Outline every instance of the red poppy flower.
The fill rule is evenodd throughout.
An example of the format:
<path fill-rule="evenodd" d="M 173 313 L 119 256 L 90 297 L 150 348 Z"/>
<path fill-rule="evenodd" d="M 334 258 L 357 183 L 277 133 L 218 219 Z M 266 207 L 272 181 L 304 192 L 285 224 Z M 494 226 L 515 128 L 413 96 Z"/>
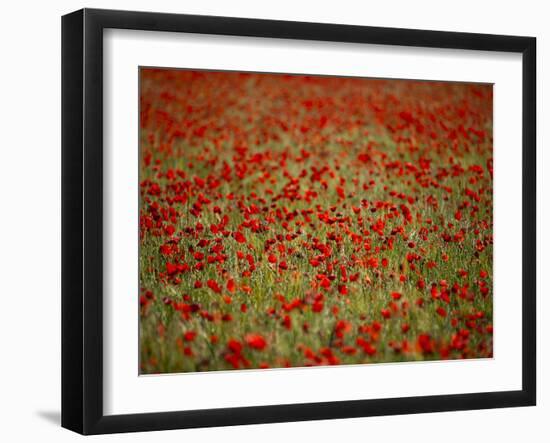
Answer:
<path fill-rule="evenodd" d="M 266 346 L 267 345 L 266 341 L 261 335 L 257 334 L 247 334 L 245 338 L 245 340 L 248 346 L 254 349 L 262 351 Z"/>
<path fill-rule="evenodd" d="M 195 338 L 197 334 L 195 331 L 186 331 L 184 335 L 184 339 L 187 341 L 193 341 Z"/>
<path fill-rule="evenodd" d="M 236 285 L 234 280 L 233 279 L 229 279 L 227 282 L 226 286 L 228 291 L 231 293 L 234 293 L 236 289 Z"/>
<path fill-rule="evenodd" d="M 237 231 L 238 232 L 234 232 L 233 235 L 234 239 L 239 243 L 244 243 L 246 242 L 246 238 L 244 236 L 241 232 Z"/>

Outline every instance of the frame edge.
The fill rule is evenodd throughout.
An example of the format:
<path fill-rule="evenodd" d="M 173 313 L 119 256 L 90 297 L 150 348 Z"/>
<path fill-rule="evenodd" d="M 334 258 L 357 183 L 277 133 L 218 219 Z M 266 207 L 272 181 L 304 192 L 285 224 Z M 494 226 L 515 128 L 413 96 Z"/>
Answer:
<path fill-rule="evenodd" d="M 62 37 L 61 41 L 62 63 L 62 126 L 61 130 L 62 146 L 62 278 L 62 355 L 61 426 L 79 433 L 84 431 L 83 415 L 84 411 L 83 383 L 84 379 L 83 350 L 83 253 L 83 172 L 83 133 L 84 117 L 83 113 L 84 41 L 84 12 L 80 10 L 62 17 Z"/>
<path fill-rule="evenodd" d="M 529 405 L 536 406 L 536 396 L 537 383 L 536 374 L 537 370 L 536 317 L 537 291 L 536 282 L 537 266 L 537 208 L 536 177 L 537 173 L 536 160 L 537 153 L 536 138 L 536 37 L 526 38 L 525 46 L 522 52 L 522 142 L 523 166 L 522 191 L 523 195 L 522 208 L 523 239 L 522 306 L 522 387 L 528 399 Z"/>

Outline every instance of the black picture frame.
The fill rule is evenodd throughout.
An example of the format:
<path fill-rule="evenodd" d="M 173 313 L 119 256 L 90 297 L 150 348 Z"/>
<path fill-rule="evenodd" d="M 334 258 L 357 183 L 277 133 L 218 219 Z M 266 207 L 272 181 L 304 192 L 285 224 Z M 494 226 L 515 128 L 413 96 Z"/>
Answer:
<path fill-rule="evenodd" d="M 536 38 L 525 37 L 401 29 L 221 17 L 84 9 L 63 16 L 62 21 L 62 426 L 83 434 L 95 434 L 310 420 L 524 406 L 536 405 L 536 44 Z M 522 288 L 522 390 L 460 394 L 314 403 L 118 415 L 104 415 L 103 410 L 102 274 L 103 264 L 103 150 L 102 146 L 103 128 L 103 30 L 108 28 L 324 41 L 507 52 L 522 54 L 523 77 L 522 118 L 523 189 L 522 226 L 523 251 Z"/>

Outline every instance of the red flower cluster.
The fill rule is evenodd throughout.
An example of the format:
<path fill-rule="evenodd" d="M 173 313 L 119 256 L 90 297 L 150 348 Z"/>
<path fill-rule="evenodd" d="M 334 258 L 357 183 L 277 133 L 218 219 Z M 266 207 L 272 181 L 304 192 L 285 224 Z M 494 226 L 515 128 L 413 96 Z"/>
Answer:
<path fill-rule="evenodd" d="M 493 234 L 492 87 L 488 85 L 392 80 L 197 71 L 143 68 L 140 74 L 140 330 L 141 372 L 148 373 L 366 363 L 412 360 L 488 357 L 492 355 L 492 256 Z"/>

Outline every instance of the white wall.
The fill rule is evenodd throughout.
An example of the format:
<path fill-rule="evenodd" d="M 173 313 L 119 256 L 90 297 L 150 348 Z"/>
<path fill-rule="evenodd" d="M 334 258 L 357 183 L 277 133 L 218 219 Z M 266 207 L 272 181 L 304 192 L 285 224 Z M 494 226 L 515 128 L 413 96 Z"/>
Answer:
<path fill-rule="evenodd" d="M 268 2 L 208 0 L 185 2 L 130 0 L 94 1 L 87 2 L 53 0 L 49 2 L 6 2 L 2 5 L 0 91 L 0 276 L 0 438 L 7 442 L 42 440 L 65 442 L 84 438 L 59 428 L 60 390 L 60 15 L 82 7 L 127 9 L 309 21 L 536 36 L 538 40 L 539 225 L 549 224 L 549 180 L 541 178 L 543 169 L 550 174 L 550 156 L 542 154 L 543 139 L 550 116 L 550 89 L 544 89 L 542 78 L 550 73 L 550 30 L 545 2 L 536 0 L 487 2 L 464 0 L 457 2 L 395 0 L 383 2 L 363 2 L 343 0 L 333 2 L 282 0 Z M 550 288 L 548 280 L 539 278 L 539 407 L 343 420 L 107 436 L 97 437 L 94 441 L 208 441 L 271 442 L 309 440 L 322 442 L 346 439 L 437 442 L 488 441 L 546 441 L 550 436 L 550 388 L 545 376 L 550 370 L 549 352 L 550 326 L 542 313 L 550 306 L 543 296 Z M 550 264 L 550 235 L 539 229 L 539 276 Z M 545 195 L 545 205 L 539 195 Z"/>

